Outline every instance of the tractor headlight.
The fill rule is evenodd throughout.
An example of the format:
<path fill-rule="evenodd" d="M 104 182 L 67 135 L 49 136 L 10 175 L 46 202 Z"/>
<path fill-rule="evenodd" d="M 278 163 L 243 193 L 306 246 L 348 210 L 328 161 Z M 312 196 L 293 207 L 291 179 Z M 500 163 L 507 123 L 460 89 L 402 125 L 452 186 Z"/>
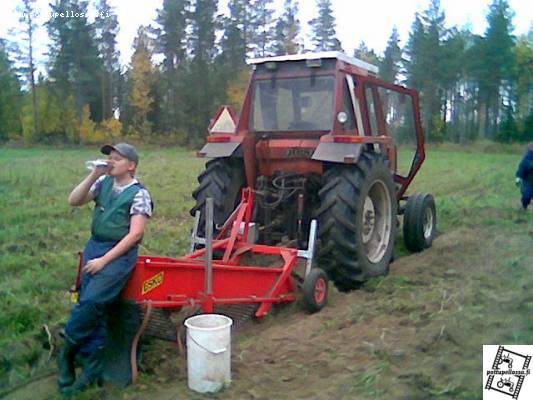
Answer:
<path fill-rule="evenodd" d="M 342 124 L 344 124 L 348 119 L 348 115 L 343 111 L 342 111 L 337 114 L 337 120 Z"/>

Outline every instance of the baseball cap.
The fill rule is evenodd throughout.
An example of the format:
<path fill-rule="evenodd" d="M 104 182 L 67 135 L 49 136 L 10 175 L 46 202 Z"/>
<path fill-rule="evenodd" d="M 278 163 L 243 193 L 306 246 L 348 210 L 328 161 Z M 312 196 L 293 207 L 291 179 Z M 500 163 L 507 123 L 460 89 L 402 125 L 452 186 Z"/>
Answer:
<path fill-rule="evenodd" d="M 113 145 L 107 144 L 101 147 L 101 152 L 106 155 L 110 155 L 111 151 L 116 151 L 124 157 L 132 161 L 137 165 L 139 162 L 139 156 L 137 151 L 134 146 L 127 143 L 120 143 Z"/>

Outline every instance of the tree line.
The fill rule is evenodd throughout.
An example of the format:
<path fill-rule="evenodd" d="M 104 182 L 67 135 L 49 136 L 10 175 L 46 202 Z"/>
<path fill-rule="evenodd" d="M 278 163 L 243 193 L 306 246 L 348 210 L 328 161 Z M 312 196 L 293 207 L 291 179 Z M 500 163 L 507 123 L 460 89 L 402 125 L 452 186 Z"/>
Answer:
<path fill-rule="evenodd" d="M 133 54 L 127 67 L 120 64 L 117 43 L 119 25 L 115 12 L 107 0 L 56 0 L 50 4 L 50 14 L 73 13 L 84 17 L 52 17 L 45 23 L 50 42 L 46 62 L 46 74 L 36 75 L 35 56 L 36 0 L 20 0 L 18 11 L 21 16 L 15 40 L 0 39 L 0 141 L 22 138 L 28 142 L 69 143 L 89 143 L 128 137 L 146 141 L 162 141 L 194 146 L 203 142 L 210 119 L 220 104 L 230 104 L 239 109 L 251 70 L 246 64 L 246 58 L 298 53 L 309 51 L 342 50 L 342 44 L 337 38 L 331 0 L 316 0 L 316 17 L 311 20 L 311 49 L 303 46 L 298 0 L 285 0 L 281 11 L 274 10 L 273 0 L 229 0 L 229 15 L 219 15 L 218 0 L 164 0 L 152 25 L 139 27 L 133 43 Z M 393 28 L 384 53 L 378 55 L 363 42 L 357 45 L 352 55 L 379 66 L 381 79 L 415 88 L 420 92 L 422 120 L 428 140 L 465 142 L 480 138 L 508 141 L 533 141 L 533 28 L 520 37 L 513 36 L 513 12 L 506 0 L 493 0 L 487 11 L 487 27 L 483 35 L 475 35 L 468 28 L 448 27 L 439 0 L 429 0 L 427 9 L 415 15 L 407 43 L 401 48 L 398 30 Z M 92 23 L 87 17 L 91 5 L 107 17 L 96 17 Z"/>

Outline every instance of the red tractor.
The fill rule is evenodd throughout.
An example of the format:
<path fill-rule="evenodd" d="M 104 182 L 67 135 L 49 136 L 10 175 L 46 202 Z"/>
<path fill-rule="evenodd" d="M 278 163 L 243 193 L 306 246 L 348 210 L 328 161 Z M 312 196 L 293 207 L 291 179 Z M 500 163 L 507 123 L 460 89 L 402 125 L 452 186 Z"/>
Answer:
<path fill-rule="evenodd" d="M 258 242 L 265 244 L 278 244 L 305 248 L 312 218 L 318 220 L 318 264 L 341 291 L 353 290 L 370 277 L 386 274 L 393 256 L 393 250 L 399 224 L 398 215 L 403 214 L 403 233 L 406 247 L 412 251 L 420 251 L 431 246 L 436 232 L 436 215 L 434 199 L 430 194 L 405 195 L 408 187 L 424 161 L 424 138 L 420 120 L 418 96 L 416 91 L 378 79 L 376 66 L 339 53 L 325 52 L 274 57 L 252 60 L 253 71 L 239 118 L 229 107 L 222 107 L 210 125 L 207 141 L 198 156 L 211 158 L 202 174 L 198 178 L 199 186 L 192 194 L 197 203 L 191 210 L 192 215 L 200 211 L 199 236 L 205 234 L 205 204 L 207 198 L 214 198 L 214 228 L 215 234 L 239 204 L 242 189 L 246 187 L 253 189 L 255 201 L 252 219 L 258 227 Z M 401 142 L 406 144 L 406 150 L 399 153 L 396 145 Z M 405 164 L 402 158 L 410 150 L 411 155 Z"/>

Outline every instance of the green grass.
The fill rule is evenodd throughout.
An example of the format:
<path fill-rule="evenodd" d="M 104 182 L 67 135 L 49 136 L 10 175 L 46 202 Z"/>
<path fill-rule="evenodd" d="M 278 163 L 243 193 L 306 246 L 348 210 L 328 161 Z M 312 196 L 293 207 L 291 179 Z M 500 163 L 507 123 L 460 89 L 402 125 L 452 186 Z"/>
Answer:
<path fill-rule="evenodd" d="M 76 277 L 77 254 L 88 240 L 91 207 L 73 208 L 67 205 L 67 197 L 71 189 L 85 176 L 84 161 L 99 157 L 98 151 L 83 149 L 0 149 L 0 271 L 2 277 L 0 287 L 0 391 L 27 381 L 38 371 L 48 368 L 47 340 L 43 332 L 43 325 L 56 326 L 66 321 L 70 307 L 67 292 Z M 446 147 L 427 150 L 427 160 L 408 193 L 415 191 L 432 193 L 435 197 L 438 215 L 438 229 L 440 233 L 463 227 L 476 227 L 513 231 L 516 218 L 525 218 L 531 227 L 531 211 L 527 217 L 517 214 L 519 194 L 514 184 L 514 175 L 521 153 L 473 153 Z M 176 148 L 160 149 L 141 149 L 140 178 L 149 189 L 155 201 L 155 215 L 149 223 L 141 252 L 174 256 L 186 253 L 189 243 L 189 233 L 192 221 L 188 213 L 193 204 L 191 194 L 196 185 L 196 178 L 206 161 L 195 158 L 194 152 Z M 369 291 L 377 290 L 389 294 L 416 289 L 417 282 L 399 275 L 371 280 L 366 286 Z M 379 381 L 377 375 L 388 366 L 383 360 L 381 365 L 361 376 L 359 382 L 372 392 Z M 515 259 L 506 261 L 503 266 L 511 271 L 524 261 L 523 255 L 517 254 Z M 453 392 L 454 387 L 432 386 L 430 390 L 433 395 Z M 405 248 L 399 245 L 399 255 L 406 254 Z"/>

